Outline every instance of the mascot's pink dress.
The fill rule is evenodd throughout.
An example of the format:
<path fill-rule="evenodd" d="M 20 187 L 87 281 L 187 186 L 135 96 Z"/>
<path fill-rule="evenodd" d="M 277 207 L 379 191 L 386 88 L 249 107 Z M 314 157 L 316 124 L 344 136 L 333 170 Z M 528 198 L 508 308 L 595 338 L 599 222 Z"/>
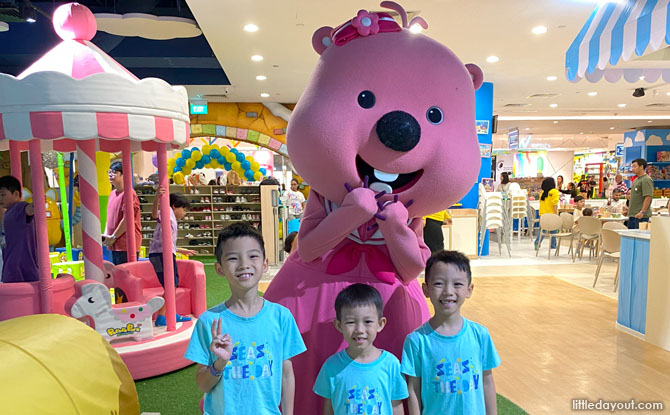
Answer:
<path fill-rule="evenodd" d="M 442 210 L 459 200 L 475 184 L 480 164 L 479 149 L 475 131 L 474 90 L 482 84 L 482 71 L 475 65 L 464 65 L 449 49 L 424 35 L 411 33 L 407 28 L 414 23 L 427 27 L 425 21 L 418 17 L 408 24 L 405 11 L 394 2 L 382 2 L 381 6 L 398 11 L 402 19 L 402 27 L 388 14 L 359 11 L 356 17 L 335 29 L 324 27 L 317 30 L 312 39 L 313 47 L 321 57 L 308 85 L 292 114 L 287 133 L 289 154 L 295 168 L 311 187 L 298 238 L 298 252 L 291 255 L 268 288 L 265 298 L 288 307 L 294 315 L 308 350 L 293 359 L 296 382 L 295 406 L 297 414 L 321 414 L 322 400 L 311 391 L 316 377 L 325 359 L 347 345 L 334 327 L 334 301 L 340 290 L 353 283 L 367 283 L 378 289 L 383 298 L 387 327 L 378 335 L 375 345 L 400 357 L 405 336 L 429 318 L 426 302 L 416 278 L 423 270 L 430 253 L 423 241 L 421 216 Z"/>

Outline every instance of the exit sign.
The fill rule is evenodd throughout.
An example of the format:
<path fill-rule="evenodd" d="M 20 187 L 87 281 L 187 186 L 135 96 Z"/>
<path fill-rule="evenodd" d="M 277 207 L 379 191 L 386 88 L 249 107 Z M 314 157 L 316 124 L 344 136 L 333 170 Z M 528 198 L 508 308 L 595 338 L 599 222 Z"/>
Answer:
<path fill-rule="evenodd" d="M 207 109 L 207 105 L 197 104 L 190 104 L 190 113 L 193 114 L 206 114 L 208 113 Z"/>

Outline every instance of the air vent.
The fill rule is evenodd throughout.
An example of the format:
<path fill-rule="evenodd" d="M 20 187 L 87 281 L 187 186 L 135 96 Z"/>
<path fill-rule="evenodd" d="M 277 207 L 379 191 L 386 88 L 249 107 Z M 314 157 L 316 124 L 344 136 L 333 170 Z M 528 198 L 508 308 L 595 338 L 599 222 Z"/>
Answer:
<path fill-rule="evenodd" d="M 561 94 L 549 93 L 546 93 L 542 94 L 534 94 L 527 97 L 529 98 L 551 98 L 557 96 Z"/>
<path fill-rule="evenodd" d="M 502 107 L 509 108 L 522 108 L 530 106 L 530 104 L 524 103 L 525 104 L 512 103 L 510 104 L 506 104 Z"/>
<path fill-rule="evenodd" d="M 21 19 L 19 8 L 15 6 L 13 1 L 0 1 L 0 20 L 8 23 L 17 22 L 25 22 L 25 19 Z"/>
<path fill-rule="evenodd" d="M 226 100 L 228 100 L 228 95 L 224 94 L 204 94 L 206 95 L 202 95 L 201 98 L 209 101 Z"/>
<path fill-rule="evenodd" d="M 670 103 L 654 103 L 652 104 L 647 104 L 646 107 L 654 108 L 669 107 L 670 107 Z"/>

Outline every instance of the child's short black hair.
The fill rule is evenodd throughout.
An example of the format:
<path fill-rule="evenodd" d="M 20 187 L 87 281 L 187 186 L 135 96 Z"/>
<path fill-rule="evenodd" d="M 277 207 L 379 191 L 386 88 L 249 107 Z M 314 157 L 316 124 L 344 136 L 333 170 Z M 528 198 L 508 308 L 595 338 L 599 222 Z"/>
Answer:
<path fill-rule="evenodd" d="M 0 189 L 5 188 L 11 193 L 18 192 L 21 194 L 22 192 L 21 184 L 18 179 L 11 175 L 7 175 L 0 178 Z"/>
<path fill-rule="evenodd" d="M 256 240 L 260 246 L 263 257 L 265 260 L 265 248 L 262 235 L 253 227 L 246 223 L 237 223 L 228 226 L 219 232 L 219 233 L 215 250 L 216 259 L 220 264 L 222 255 L 223 245 L 230 239 L 245 237 L 250 237 Z"/>
<path fill-rule="evenodd" d="M 285 252 L 290 254 L 291 252 L 292 245 L 294 240 L 297 236 L 299 232 L 294 231 L 290 233 L 289 233 L 284 242 L 284 246 L 283 248 Z"/>
<path fill-rule="evenodd" d="M 469 259 L 463 253 L 456 251 L 443 250 L 433 254 L 427 261 L 425 272 L 425 283 L 428 284 L 430 276 L 430 271 L 434 264 L 438 262 L 449 264 L 453 264 L 458 269 L 466 273 L 468 280 L 468 284 L 471 284 L 471 279 L 472 279 Z"/>
<path fill-rule="evenodd" d="M 123 166 L 121 161 L 116 161 L 111 163 L 109 170 L 118 172 L 121 174 L 123 174 Z"/>
<path fill-rule="evenodd" d="M 582 215 L 585 216 L 593 216 L 593 210 L 590 208 L 584 208 L 582 211 Z"/>
<path fill-rule="evenodd" d="M 177 193 L 172 193 L 169 195 L 169 199 L 170 207 L 176 208 L 180 208 L 183 207 L 187 209 L 191 208 L 190 207 L 190 202 L 184 195 Z"/>
<path fill-rule="evenodd" d="M 574 201 L 575 203 L 580 201 L 585 199 L 583 198 L 585 197 L 579 196 L 575 196 Z"/>
<path fill-rule="evenodd" d="M 383 301 L 378 290 L 371 286 L 366 284 L 357 283 L 349 286 L 341 291 L 337 296 L 335 302 L 336 319 L 341 321 L 341 312 L 343 308 L 348 307 L 352 308 L 355 307 L 369 305 L 374 305 L 377 310 L 379 319 L 382 319 Z"/>

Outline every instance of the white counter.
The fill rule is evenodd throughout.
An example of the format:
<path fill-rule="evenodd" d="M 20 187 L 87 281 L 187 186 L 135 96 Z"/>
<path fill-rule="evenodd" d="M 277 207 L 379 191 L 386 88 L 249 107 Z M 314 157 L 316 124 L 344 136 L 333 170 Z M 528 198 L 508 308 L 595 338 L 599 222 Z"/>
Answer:
<path fill-rule="evenodd" d="M 651 234 L 649 230 L 628 229 L 624 230 L 614 229 L 614 231 L 618 233 L 621 237 L 629 237 L 633 238 L 650 240 L 651 236 Z"/>

